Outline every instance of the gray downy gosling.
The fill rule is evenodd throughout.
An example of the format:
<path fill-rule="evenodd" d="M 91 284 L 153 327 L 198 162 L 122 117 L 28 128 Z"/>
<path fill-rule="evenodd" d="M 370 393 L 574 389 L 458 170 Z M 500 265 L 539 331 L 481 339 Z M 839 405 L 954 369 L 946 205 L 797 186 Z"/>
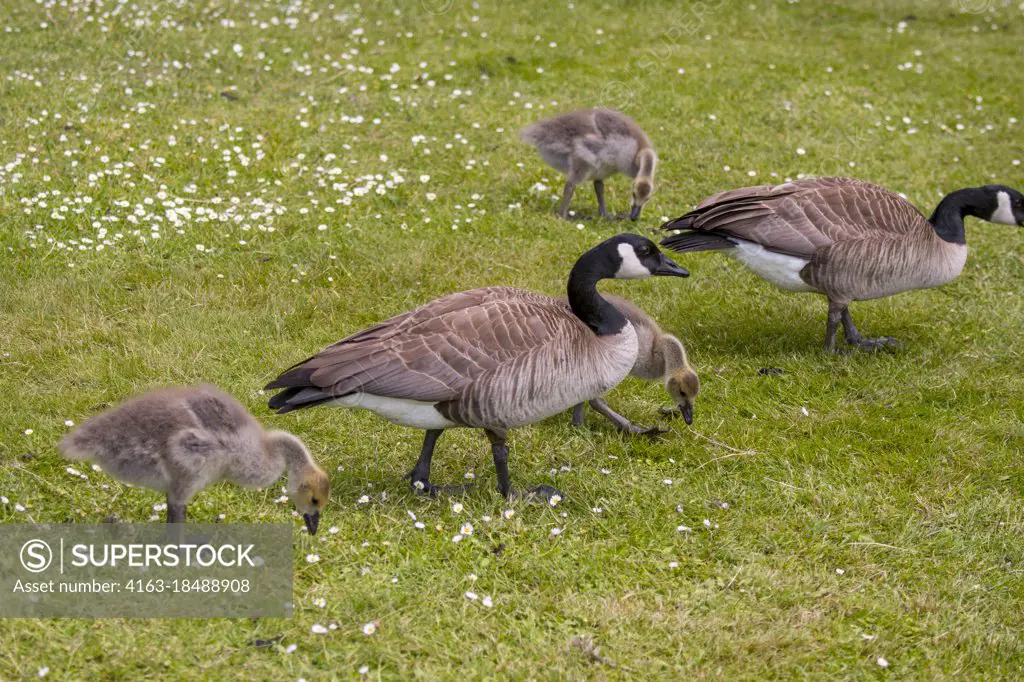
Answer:
<path fill-rule="evenodd" d="M 662 382 L 677 408 L 672 410 L 662 410 L 663 414 L 681 416 L 687 425 L 692 425 L 694 404 L 700 390 L 700 382 L 696 372 L 689 363 L 685 348 L 678 338 L 663 331 L 651 317 L 632 302 L 618 296 L 605 294 L 605 298 L 617 308 L 629 319 L 637 333 L 638 341 L 638 355 L 629 375 L 644 380 Z M 593 409 L 611 421 L 620 431 L 638 435 L 658 436 L 667 430 L 658 427 L 643 427 L 636 425 L 610 408 L 602 397 L 588 401 Z M 572 423 L 578 427 L 584 423 L 585 403 L 580 403 L 573 408 Z"/>
<path fill-rule="evenodd" d="M 285 431 L 268 431 L 234 398 L 214 386 L 201 385 L 196 387 L 174 387 L 158 389 L 142 394 L 89 419 L 62 439 L 58 447 L 66 459 L 93 461 L 118 480 L 166 493 L 168 524 L 185 523 L 187 504 L 196 493 L 215 482 L 228 481 L 245 487 L 260 488 L 271 485 L 287 470 L 287 491 L 311 535 L 316 533 L 321 513 L 330 496 L 329 477 L 316 463 L 300 439 Z"/>
<path fill-rule="evenodd" d="M 593 180 L 600 218 L 612 218 L 605 205 L 604 180 L 618 172 L 633 178 L 629 218 L 635 221 L 654 192 L 654 175 L 657 157 L 649 138 L 634 120 L 618 111 L 602 108 L 577 110 L 531 124 L 520 131 L 520 138 L 536 148 L 545 162 L 567 176 L 562 198 L 556 213 L 563 219 L 569 219 L 569 205 L 577 185 Z"/>

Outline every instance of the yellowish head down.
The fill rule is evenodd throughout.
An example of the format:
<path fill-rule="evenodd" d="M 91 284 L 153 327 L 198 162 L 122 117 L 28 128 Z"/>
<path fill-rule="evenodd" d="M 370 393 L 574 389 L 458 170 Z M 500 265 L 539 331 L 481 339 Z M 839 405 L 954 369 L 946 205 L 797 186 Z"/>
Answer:
<path fill-rule="evenodd" d="M 666 389 L 679 409 L 686 423 L 690 425 L 693 421 L 693 407 L 700 390 L 700 382 L 696 373 L 691 367 L 685 367 L 677 370 L 666 379 Z"/>
<path fill-rule="evenodd" d="M 319 522 L 321 511 L 329 500 L 331 490 L 329 476 L 323 471 L 315 466 L 305 470 L 299 479 L 296 486 L 290 492 L 290 496 L 296 508 L 302 515 L 308 531 L 311 535 L 316 533 Z"/>
<path fill-rule="evenodd" d="M 654 192 L 654 172 L 657 161 L 657 157 L 653 149 L 646 148 L 639 151 L 636 158 L 638 173 L 634 179 L 631 192 L 631 203 L 630 220 L 637 220 L 643 207 L 650 199 Z"/>
<path fill-rule="evenodd" d="M 664 379 L 666 389 L 688 425 L 692 424 L 693 418 L 693 407 L 700 390 L 700 382 L 697 374 L 689 363 L 687 353 L 681 342 L 675 337 L 669 334 L 661 336 L 661 346 L 665 362 L 665 372 Z"/>
<path fill-rule="evenodd" d="M 633 181 L 631 197 L 631 204 L 630 219 L 634 221 L 638 219 L 643 207 L 650 199 L 654 191 L 654 184 L 653 177 L 649 177 L 637 176 Z"/>

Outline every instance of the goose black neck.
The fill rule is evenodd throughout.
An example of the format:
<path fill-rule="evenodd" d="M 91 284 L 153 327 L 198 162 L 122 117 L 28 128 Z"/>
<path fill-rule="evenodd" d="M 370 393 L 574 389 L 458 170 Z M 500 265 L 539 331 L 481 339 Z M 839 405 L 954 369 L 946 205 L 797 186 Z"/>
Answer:
<path fill-rule="evenodd" d="M 616 334 L 622 330 L 627 323 L 627 319 L 616 307 L 600 296 L 596 288 L 597 281 L 611 276 L 600 266 L 604 258 L 593 250 L 583 255 L 572 268 L 568 282 L 567 293 L 570 306 L 574 314 L 599 336 Z"/>
<path fill-rule="evenodd" d="M 938 236 L 945 241 L 956 244 L 965 245 L 966 241 L 964 218 L 969 215 L 986 218 L 981 211 L 988 201 L 988 196 L 979 188 L 969 188 L 952 192 L 943 199 L 936 208 L 929 221 Z"/>

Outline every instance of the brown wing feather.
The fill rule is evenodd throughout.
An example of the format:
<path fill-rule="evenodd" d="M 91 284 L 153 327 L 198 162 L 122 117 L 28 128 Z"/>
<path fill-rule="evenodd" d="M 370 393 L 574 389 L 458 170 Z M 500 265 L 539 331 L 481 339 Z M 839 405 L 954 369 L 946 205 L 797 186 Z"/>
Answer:
<path fill-rule="evenodd" d="M 462 292 L 439 299 L 344 339 L 283 373 L 267 388 L 318 389 L 326 396 L 336 397 L 355 392 L 365 392 L 383 396 L 433 402 L 457 399 L 474 380 L 525 353 L 532 351 L 583 324 L 549 297 L 518 289 L 496 287 Z"/>
<path fill-rule="evenodd" d="M 915 233 L 928 225 L 926 219 L 914 206 L 898 195 L 874 184 L 847 178 L 828 177 L 800 180 L 782 185 L 742 188 L 721 193 L 705 200 L 697 209 L 665 225 L 665 229 L 682 229 L 741 239 L 759 244 L 774 252 L 810 259 L 819 249 L 834 243 L 855 239 L 890 238 L 894 235 Z"/>

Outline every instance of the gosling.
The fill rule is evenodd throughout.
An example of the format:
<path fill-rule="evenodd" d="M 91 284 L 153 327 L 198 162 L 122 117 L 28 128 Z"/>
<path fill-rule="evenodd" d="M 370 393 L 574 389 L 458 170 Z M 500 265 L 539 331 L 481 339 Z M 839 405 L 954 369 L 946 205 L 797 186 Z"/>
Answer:
<path fill-rule="evenodd" d="M 663 414 L 677 414 L 682 416 L 687 425 L 692 425 L 694 404 L 700 390 L 700 382 L 697 374 L 690 364 L 684 347 L 677 337 L 662 331 L 659 325 L 646 313 L 630 301 L 611 294 L 604 294 L 605 298 L 624 314 L 636 330 L 638 341 L 638 356 L 629 375 L 645 380 L 662 382 L 678 410 L 663 410 Z M 633 434 L 655 436 L 665 431 L 661 428 L 637 426 L 611 409 L 602 397 L 589 401 L 590 406 L 608 419 L 621 431 Z M 574 407 L 572 420 L 574 425 L 579 426 L 583 424 L 585 404 L 581 403 Z"/>
<path fill-rule="evenodd" d="M 321 511 L 331 495 L 328 475 L 317 465 L 300 439 L 285 431 L 266 431 L 248 411 L 232 397 L 213 386 L 202 385 L 197 387 L 174 387 L 155 390 L 129 400 L 88 420 L 63 438 L 58 447 L 64 457 L 73 460 L 89 460 L 100 464 L 106 472 L 125 482 L 163 492 L 167 500 L 167 524 L 185 523 L 187 504 L 197 492 L 214 483 L 226 480 L 245 487 L 259 488 L 271 485 L 287 468 L 289 496 L 300 513 L 310 534 L 316 534 Z"/>
<path fill-rule="evenodd" d="M 534 123 L 522 129 L 519 134 L 523 141 L 536 147 L 544 161 L 557 170 L 568 176 L 557 213 L 562 219 L 569 219 L 569 204 L 577 185 L 589 180 L 593 181 L 600 218 L 612 218 L 606 209 L 603 180 L 619 172 L 633 178 L 629 218 L 634 221 L 638 219 L 642 209 L 654 193 L 654 174 L 657 156 L 648 137 L 635 121 L 624 114 L 610 109 L 600 108 L 578 110 Z"/>

